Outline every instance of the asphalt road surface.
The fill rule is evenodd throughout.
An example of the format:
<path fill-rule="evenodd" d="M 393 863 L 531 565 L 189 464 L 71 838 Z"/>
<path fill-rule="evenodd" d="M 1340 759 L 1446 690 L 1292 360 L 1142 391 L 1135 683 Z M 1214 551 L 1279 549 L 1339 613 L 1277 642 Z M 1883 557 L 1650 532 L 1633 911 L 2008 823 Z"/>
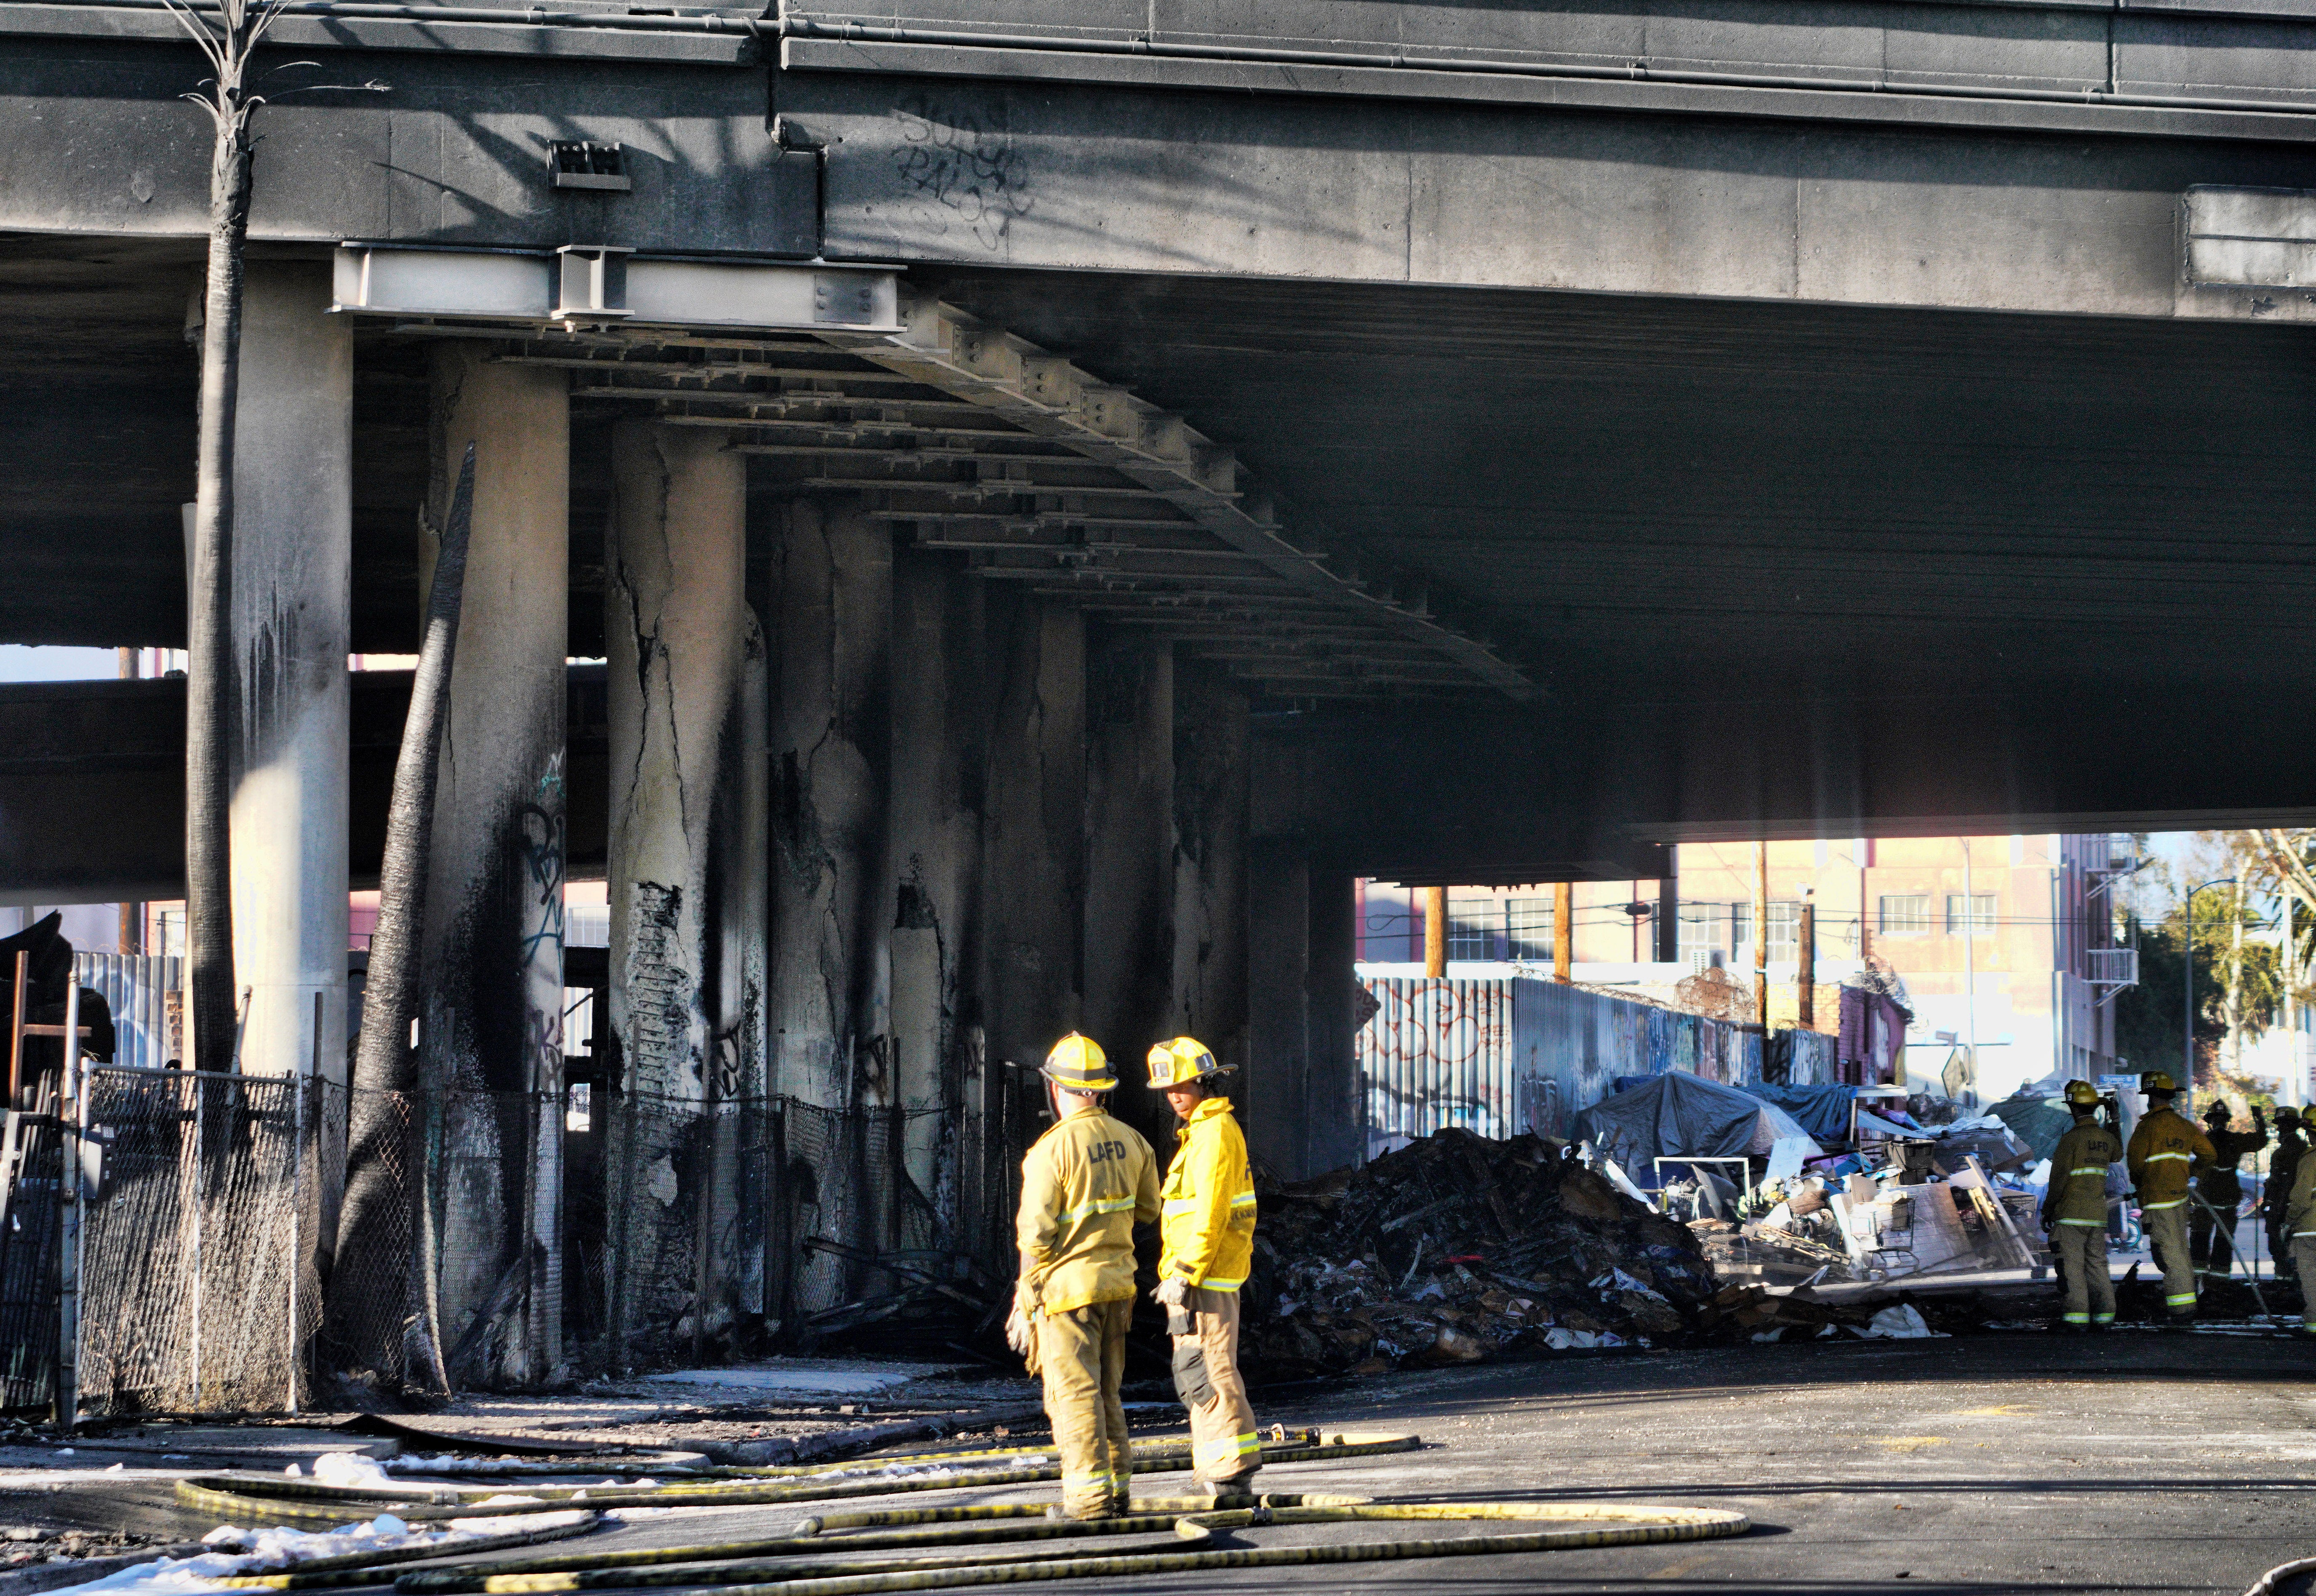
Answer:
<path fill-rule="evenodd" d="M 1756 1527 L 1741 1538 L 1665 1546 L 1274 1569 L 1108 1582 L 1100 1592 L 1340 1591 L 1441 1593 L 1662 1592 L 1988 1593 L 2014 1592 L 2240 1593 L 2267 1567 L 2316 1553 L 2316 1347 L 2273 1336 L 2119 1332 L 2091 1339 L 2024 1333 L 1936 1341 L 1816 1342 L 1563 1360 L 1406 1375 L 1257 1403 L 1262 1422 L 1421 1434 L 1424 1452 L 1266 1470 L 1264 1488 L 1446 1499 L 1671 1503 L 1741 1509 Z M 8 1470 L 0 1457 L 0 1517 L 190 1537 L 210 1527 L 173 1507 L 163 1475 Z M 801 1514 L 797 1507 L 684 1511 L 626 1525 L 584 1543 L 601 1549 L 777 1535 Z M 1249 1530 L 1242 1545 L 1453 1534 L 1456 1526 L 1353 1525 Z M 908 1499 L 912 1507 L 954 1500 L 1052 1500 L 1054 1485 Z M 1170 1494 L 1182 1476 L 1139 1481 L 1142 1494 Z"/>

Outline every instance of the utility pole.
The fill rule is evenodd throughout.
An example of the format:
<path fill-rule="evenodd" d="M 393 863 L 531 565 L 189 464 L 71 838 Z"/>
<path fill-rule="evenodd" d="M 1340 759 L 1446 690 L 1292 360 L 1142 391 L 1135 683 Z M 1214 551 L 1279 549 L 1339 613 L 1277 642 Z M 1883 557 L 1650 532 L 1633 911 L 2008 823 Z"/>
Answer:
<path fill-rule="evenodd" d="M 1970 838 L 1963 836 L 1960 840 L 1964 856 L 1963 886 L 1965 960 L 1965 1040 L 1969 1052 L 1971 1081 L 1973 1092 L 1977 1089 L 1979 1079 L 1975 1024 L 1974 951 L 1975 908 L 1973 878 L 1973 861 Z"/>
<path fill-rule="evenodd" d="M 1752 912 L 1752 924 L 1757 1021 L 1766 1033 L 1768 1026 L 1768 852 L 1766 838 L 1756 843 L 1755 876 Z"/>
<path fill-rule="evenodd" d="M 1814 1030 L 1814 917 L 1813 886 L 1804 886 L 1800 905 L 1797 932 L 1797 1030 Z"/>
<path fill-rule="evenodd" d="M 1572 883 L 1563 882 L 1554 885 L 1554 981 L 1563 984 L 1572 982 Z"/>
<path fill-rule="evenodd" d="M 1448 940 L 1446 890 L 1444 887 L 1427 887 L 1420 888 L 1423 919 L 1425 976 L 1432 978 L 1445 977 L 1446 973 Z"/>

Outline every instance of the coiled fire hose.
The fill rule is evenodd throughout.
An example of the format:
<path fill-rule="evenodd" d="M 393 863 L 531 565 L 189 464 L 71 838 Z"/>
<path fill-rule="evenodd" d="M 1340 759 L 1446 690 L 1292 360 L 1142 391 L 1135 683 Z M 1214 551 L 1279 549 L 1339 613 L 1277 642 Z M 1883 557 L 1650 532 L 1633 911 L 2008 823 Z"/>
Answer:
<path fill-rule="evenodd" d="M 290 1591 L 389 1583 L 410 1596 L 525 1596 L 530 1593 L 652 1588 L 713 1596 L 856 1596 L 971 1585 L 1668 1543 L 1745 1534 L 1750 1522 L 1736 1511 L 1632 1504 L 1496 1502 L 1379 1503 L 1357 1496 L 1276 1493 L 1262 1496 L 1137 1500 L 1129 1516 L 1090 1521 L 1059 1520 L 1042 1504 L 1009 1503 L 836 1512 L 806 1519 L 775 1538 L 613 1552 L 566 1552 L 517 1561 L 470 1562 L 396 1574 L 401 1562 L 458 1558 L 498 1548 L 506 1538 L 337 1557 L 281 1574 L 231 1578 L 227 1584 Z M 1059 1477 L 1049 1449 L 1011 1449 L 1001 1452 L 924 1454 L 836 1470 L 777 1470 L 788 1483 L 681 1484 L 628 1488 L 546 1487 L 539 1502 L 477 1502 L 494 1487 L 333 1485 L 272 1476 L 193 1476 L 177 1485 L 186 1505 L 281 1521 L 343 1520 L 356 1504 L 384 1504 L 407 1520 L 632 1506 L 735 1506 L 1031 1482 Z M 1247 1528 L 1364 1521 L 1507 1521 L 1551 1526 L 1452 1537 L 1275 1547 L 1216 1547 L 1216 1535 Z M 1266 1445 L 1264 1463 L 1314 1461 L 1420 1449 L 1417 1437 L 1338 1436 Z M 1158 1534 L 1169 1532 L 1188 1544 L 1094 1555 L 1079 1547 L 961 1551 L 962 1545 Z M 1136 1442 L 1137 1475 L 1188 1467 L 1182 1441 Z M 1041 1460 L 1031 1466 L 949 1472 L 948 1467 L 1000 1457 Z M 861 1557 L 860 1552 L 906 1550 L 914 1556 Z M 557 1527 L 566 1536 L 591 1526 Z"/>
<path fill-rule="evenodd" d="M 700 1480 L 633 1487 L 525 1485 L 532 1502 L 475 1505 L 503 1487 L 383 1484 L 344 1486 L 278 1476 L 193 1476 L 176 1482 L 175 1495 L 185 1505 L 241 1522 L 311 1524 L 344 1522 L 354 1511 L 390 1511 L 406 1522 L 434 1522 L 454 1518 L 563 1511 L 583 1502 L 588 1509 L 757 1505 L 1058 1480 L 1060 1466 L 1050 1448 L 925 1454 L 847 1467 L 753 1471 L 718 1470 Z M 1262 1446 L 1265 1464 L 1327 1460 L 1419 1449 L 1417 1438 L 1337 1434 L 1322 1439 L 1305 1432 L 1302 1438 Z M 1133 1443 L 1136 1474 L 1189 1470 L 1193 1466 L 1187 1443 L 1174 1440 Z M 955 1465 L 1016 1458 L 1013 1465 L 954 1472 Z"/>

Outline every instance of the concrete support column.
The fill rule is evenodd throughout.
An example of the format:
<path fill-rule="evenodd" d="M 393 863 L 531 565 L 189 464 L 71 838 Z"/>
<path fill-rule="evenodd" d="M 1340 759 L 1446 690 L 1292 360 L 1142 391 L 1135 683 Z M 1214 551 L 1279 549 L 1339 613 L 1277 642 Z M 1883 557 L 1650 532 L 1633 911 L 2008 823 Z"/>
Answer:
<path fill-rule="evenodd" d="M 1121 628 L 1106 634 L 1087 652 L 1085 1030 L 1112 1055 L 1123 1083 L 1112 1110 L 1163 1147 L 1174 1121 L 1163 1100 L 1141 1086 L 1147 1050 L 1165 1037 L 1173 1009 L 1175 884 L 1174 672 L 1171 645 Z"/>
<path fill-rule="evenodd" d="M 891 534 L 852 498 L 796 501 L 777 557 L 779 673 L 772 750 L 775 853 L 771 1017 L 778 1090 L 815 1110 L 886 1106 L 894 1100 L 887 1019 L 893 893 L 885 843 L 888 783 L 893 578 Z M 871 1185 L 864 1124 L 800 1115 L 788 1132 L 792 1164 L 800 1160 L 813 1178 L 790 1195 L 812 1206 L 793 1217 L 797 1235 L 821 1234 L 858 1247 L 890 1244 L 892 1185 Z M 858 1280 L 832 1257 L 790 1260 L 795 1307 L 827 1306 Z"/>
<path fill-rule="evenodd" d="M 1037 1068 L 1056 1039 L 1082 1022 L 1085 757 L 1085 628 L 1080 611 L 1020 593 L 1015 584 L 999 584 L 988 593 L 988 656 L 994 670 L 984 830 L 982 992 L 985 1009 L 984 1108 L 993 1128 L 983 1147 L 983 1248 L 1010 1273 L 1019 1155 L 1036 1133 Z"/>
<path fill-rule="evenodd" d="M 1215 667 L 1178 660 L 1174 685 L 1174 921 L 1171 1031 L 1197 1036 L 1242 1073 L 1231 1088 L 1243 1092 L 1247 1057 L 1246 874 L 1249 814 L 1250 703 L 1244 692 Z"/>
<path fill-rule="evenodd" d="M 1312 1175 L 1351 1165 L 1364 1159 L 1365 1087 L 1354 1054 L 1355 1014 L 1356 895 L 1351 873 L 1314 864 L 1307 870 L 1309 947 L 1305 982 L 1307 1030 L 1305 1111 L 1309 1128 L 1307 1164 Z"/>
<path fill-rule="evenodd" d="M 485 343 L 442 342 L 431 350 L 429 528 L 421 533 L 421 593 L 431 586 L 436 532 L 445 522 L 466 449 L 475 448 L 476 472 L 466 586 L 440 764 L 422 943 L 421 1079 L 440 1098 L 440 1300 L 453 1377 L 524 1386 L 553 1378 L 562 1361 L 561 1123 L 566 711 L 569 406 L 563 371 L 493 361 Z"/>
<path fill-rule="evenodd" d="M 1248 849 L 1247 921 L 1249 1062 L 1243 1089 L 1249 1150 L 1287 1181 L 1305 1178 L 1310 1171 L 1306 1097 L 1311 1047 L 1311 1017 L 1308 1011 L 1311 957 L 1311 875 L 1303 846 L 1296 838 L 1254 838 Z"/>
<path fill-rule="evenodd" d="M 233 686 L 236 701 L 230 768 L 233 929 L 237 979 L 246 996 L 239 1067 L 251 1074 L 290 1075 L 316 1070 L 340 1083 L 346 1079 L 348 684 L 351 600 L 352 343 L 348 319 L 325 314 L 332 297 L 327 263 L 254 263 L 247 269 L 236 412 L 232 596 Z"/>
<path fill-rule="evenodd" d="M 711 1062 L 724 1022 L 722 933 L 715 910 L 715 820 L 730 764 L 751 621 L 744 601 L 745 465 L 716 432 L 633 419 L 613 429 L 614 504 L 606 541 L 610 766 L 609 857 L 610 1021 L 624 1065 L 609 1156 L 607 1324 L 614 1369 L 639 1356 L 697 1351 L 717 1328 L 704 1285 L 712 1235 L 703 1234 L 717 1167 L 709 1117 L 716 1087 Z"/>
<path fill-rule="evenodd" d="M 890 878 L 895 885 L 890 927 L 890 1017 L 896 1102 L 908 1112 L 902 1168 L 931 1220 L 935 1245 L 953 1246 L 970 1235 L 980 1196 L 977 1179 L 966 1189 L 984 1128 L 978 1017 L 968 1006 L 978 896 L 985 738 L 981 600 L 985 584 L 931 551 L 903 548 L 895 559 Z"/>

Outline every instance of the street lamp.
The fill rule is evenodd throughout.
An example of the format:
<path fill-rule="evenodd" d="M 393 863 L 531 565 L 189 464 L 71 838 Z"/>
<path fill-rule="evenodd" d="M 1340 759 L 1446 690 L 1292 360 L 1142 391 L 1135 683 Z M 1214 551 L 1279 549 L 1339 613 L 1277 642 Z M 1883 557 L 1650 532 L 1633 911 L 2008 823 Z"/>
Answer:
<path fill-rule="evenodd" d="M 2208 887 L 2237 884 L 2238 878 L 2231 876 L 2214 878 L 2188 888 L 2183 900 L 2183 989 L 2185 995 L 2185 1030 L 2183 1044 L 2185 1072 L 2178 1085 L 2191 1118 L 2194 1104 L 2193 988 L 2193 899 L 2196 895 Z"/>

